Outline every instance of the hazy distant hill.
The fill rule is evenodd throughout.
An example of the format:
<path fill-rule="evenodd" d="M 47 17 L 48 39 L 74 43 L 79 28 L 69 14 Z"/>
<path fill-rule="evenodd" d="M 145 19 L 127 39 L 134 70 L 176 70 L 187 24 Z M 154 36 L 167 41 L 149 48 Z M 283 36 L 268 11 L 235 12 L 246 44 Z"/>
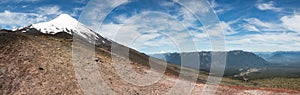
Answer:
<path fill-rule="evenodd" d="M 252 52 L 259 56 L 265 59 L 272 56 L 273 54 L 273 52 Z"/>
<path fill-rule="evenodd" d="M 226 65 L 227 72 L 232 70 L 236 73 L 239 72 L 239 69 L 259 68 L 261 68 L 267 66 L 269 63 L 262 58 L 255 54 L 250 52 L 240 51 L 242 50 L 238 50 L 234 51 L 231 51 L 227 52 Z M 177 65 L 181 65 L 181 56 L 185 56 L 186 57 L 190 56 L 194 56 L 193 53 L 197 53 L 199 54 L 200 64 L 200 69 L 206 71 L 210 71 L 211 59 L 212 52 L 202 51 L 203 52 L 199 52 L 181 53 L 172 53 L 158 54 L 154 54 L 151 56 L 155 57 L 166 60 L 166 61 Z M 190 66 L 186 66 L 189 67 L 194 68 L 196 67 Z"/>
<path fill-rule="evenodd" d="M 269 57 L 265 59 L 268 61 L 274 63 L 288 64 L 292 64 L 299 63 L 300 66 L 300 52 L 286 52 L 280 51 L 282 52 L 275 52 Z"/>

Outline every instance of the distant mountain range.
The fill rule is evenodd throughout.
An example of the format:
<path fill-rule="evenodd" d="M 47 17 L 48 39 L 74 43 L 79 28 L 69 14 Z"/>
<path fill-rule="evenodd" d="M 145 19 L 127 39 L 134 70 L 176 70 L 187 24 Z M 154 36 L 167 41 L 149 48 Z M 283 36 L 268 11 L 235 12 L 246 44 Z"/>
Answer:
<path fill-rule="evenodd" d="M 236 74 L 240 72 L 240 70 L 254 68 L 262 68 L 266 66 L 270 65 L 270 63 L 266 61 L 262 58 L 255 54 L 250 52 L 240 51 L 242 50 L 238 50 L 234 51 L 225 52 L 227 53 L 226 64 L 226 70 L 228 73 L 226 74 L 232 74 L 230 73 Z M 186 57 L 190 56 L 194 56 L 194 53 L 198 53 L 199 55 L 200 65 L 200 69 L 206 71 L 210 71 L 211 61 L 212 52 L 204 51 L 201 52 L 197 52 L 183 53 L 174 53 L 156 54 L 152 54 L 151 56 L 162 59 L 166 61 L 177 65 L 181 65 L 181 56 L 185 56 Z M 196 68 L 195 67 L 182 64 L 184 65 L 183 66 L 192 68 Z"/>
<path fill-rule="evenodd" d="M 240 50 L 233 50 L 235 51 L 230 51 L 226 52 L 227 54 L 226 63 L 226 67 L 224 75 L 227 76 L 234 76 L 245 75 L 245 73 L 248 77 L 250 73 L 251 73 L 252 76 L 268 77 L 277 76 L 290 77 L 290 76 L 294 77 L 299 75 L 300 73 L 299 69 L 300 65 L 300 52 L 282 52 L 284 51 L 278 52 L 257 52 L 253 53 Z M 193 53 L 198 53 L 200 62 L 200 70 L 202 70 L 208 72 L 210 71 L 211 59 L 211 51 L 203 51 L 201 52 L 177 53 L 170 53 L 154 54 L 150 54 L 150 56 L 165 60 L 166 61 L 173 64 L 185 66 L 186 67 L 194 68 L 196 67 L 185 65 L 186 64 L 181 64 L 181 56 L 185 56 L 186 57 L 196 55 Z M 250 71 L 254 71 L 254 72 L 248 72 Z"/>
<path fill-rule="evenodd" d="M 283 64 L 287 65 L 292 64 L 299 64 L 300 66 L 300 52 L 298 51 L 279 51 L 277 52 L 257 52 L 256 54 L 262 57 L 267 61 L 272 63 Z"/>

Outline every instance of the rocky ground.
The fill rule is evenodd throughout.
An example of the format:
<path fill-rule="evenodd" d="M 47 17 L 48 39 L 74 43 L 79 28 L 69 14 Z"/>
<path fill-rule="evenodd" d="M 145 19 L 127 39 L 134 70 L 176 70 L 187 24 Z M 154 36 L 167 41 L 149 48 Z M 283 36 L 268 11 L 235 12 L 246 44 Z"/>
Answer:
<path fill-rule="evenodd" d="M 76 76 L 76 71 L 72 58 L 72 38 L 56 37 L 48 35 L 37 35 L 18 33 L 0 33 L 0 94 L 5 95 L 19 95 L 23 94 L 32 95 L 53 95 L 51 94 L 60 95 L 82 95 L 83 93 L 92 94 L 83 90 L 85 84 L 78 82 L 78 76 Z M 79 59 L 77 60 L 83 64 L 93 64 L 99 68 L 95 72 L 99 72 L 100 75 L 95 75 L 94 77 L 100 76 L 102 79 L 99 84 L 106 84 L 110 88 L 106 91 L 99 90 L 95 92 L 110 94 L 111 93 L 125 95 L 141 95 L 139 94 L 158 95 L 168 93 L 179 79 L 176 72 L 172 72 L 172 69 L 168 69 L 162 78 L 157 82 L 151 85 L 145 86 L 140 86 L 129 83 L 121 78 L 114 67 L 115 64 L 121 64 L 127 62 L 121 58 L 115 57 L 119 60 L 112 62 L 109 47 L 97 47 L 94 58 L 89 59 L 95 62 L 82 61 L 86 59 Z M 221 95 L 280 95 L 299 95 L 300 92 L 295 90 L 264 88 L 256 88 L 233 86 L 220 86 L 218 89 L 216 94 Z M 138 73 L 143 75 L 151 72 L 148 66 L 143 62 L 148 62 L 147 58 L 148 57 L 135 51 L 131 51 L 131 59 L 130 66 Z M 191 93 L 196 95 L 200 94 L 205 84 L 198 82 L 195 86 Z M 176 90 L 177 94 L 182 93 L 185 87 L 184 86 Z M 90 51 L 80 47 L 75 47 L 83 51 Z M 190 82 L 184 79 L 179 80 L 188 83 Z M 77 69 L 82 69 L 80 66 Z"/>

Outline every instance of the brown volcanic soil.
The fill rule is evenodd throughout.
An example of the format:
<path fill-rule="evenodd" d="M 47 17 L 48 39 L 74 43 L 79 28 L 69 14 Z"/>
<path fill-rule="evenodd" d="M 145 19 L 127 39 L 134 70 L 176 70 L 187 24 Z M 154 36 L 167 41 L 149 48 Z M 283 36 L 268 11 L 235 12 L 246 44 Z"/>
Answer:
<path fill-rule="evenodd" d="M 76 78 L 74 68 L 72 62 L 72 39 L 65 39 L 62 37 L 56 37 L 48 35 L 31 35 L 19 33 L 0 33 L 0 94 L 7 95 L 18 95 L 22 94 L 37 95 L 44 95 L 53 94 L 57 95 L 63 94 L 70 95 L 82 95 L 83 91 L 81 90 Z M 109 47 L 98 47 L 96 50 L 95 61 L 98 66 L 101 76 L 104 81 L 116 94 L 128 95 L 151 94 L 149 95 L 158 94 L 164 94 L 170 90 L 178 79 L 176 70 L 172 70 L 177 66 L 170 65 L 162 79 L 153 85 L 147 86 L 139 86 L 131 84 L 122 79 L 116 72 L 116 71 L 112 64 L 116 64 L 111 60 Z M 255 88 L 232 86 L 220 86 L 216 94 L 223 95 L 241 94 L 248 95 L 259 95 L 263 94 L 267 95 L 284 94 L 289 94 L 300 95 L 299 91 L 279 89 Z M 130 56 L 132 60 L 131 65 L 134 70 L 141 74 L 145 74 L 150 71 L 146 63 L 148 62 L 148 57 L 133 50 L 132 50 Z M 197 95 L 201 92 L 204 85 L 203 83 L 197 83 L 192 93 L 193 94 Z M 121 57 L 117 63 L 124 63 Z"/>
<path fill-rule="evenodd" d="M 53 37 L 49 37 L 43 36 L 40 37 L 36 36 L 31 36 L 20 34 L 8 33 L 10 34 L 0 34 L 0 71 L 0 81 L 1 87 L 0 93 L 7 94 L 54 94 L 67 94 L 76 93 L 81 94 L 79 87 L 76 83 L 76 79 L 74 77 L 74 73 L 70 59 L 70 54 L 71 50 L 70 48 L 70 44 L 61 42 L 65 39 L 53 39 Z"/>

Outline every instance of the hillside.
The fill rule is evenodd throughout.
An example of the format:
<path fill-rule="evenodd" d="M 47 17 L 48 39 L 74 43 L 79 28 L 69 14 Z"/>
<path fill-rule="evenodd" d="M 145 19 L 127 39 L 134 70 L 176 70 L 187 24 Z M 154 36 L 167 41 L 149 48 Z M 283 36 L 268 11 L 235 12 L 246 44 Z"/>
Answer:
<path fill-rule="evenodd" d="M 20 33 L 1 33 L 0 36 L 0 58 L 1 72 L 0 76 L 1 88 L 0 93 L 7 94 L 78 94 L 83 94 L 82 90 L 80 89 L 74 74 L 74 68 L 71 61 L 72 39 L 64 38 L 48 35 L 35 35 Z M 112 90 L 120 94 L 162 94 L 169 90 L 178 78 L 174 72 L 177 72 L 170 68 L 178 68 L 174 65 L 170 65 L 163 78 L 158 82 L 150 86 L 139 86 L 133 85 L 121 79 L 113 68 L 110 56 L 109 48 L 101 46 L 96 48 L 95 60 L 99 68 L 102 77 Z M 218 91 L 219 94 L 230 93 L 258 93 L 250 91 L 262 90 L 259 93 L 283 93 L 281 92 L 290 93 L 299 93 L 291 90 L 267 89 L 256 88 L 232 87 L 221 86 Z M 140 63 L 141 62 L 147 62 L 147 56 L 131 50 L 131 57 L 136 59 L 131 59 L 133 63 L 131 65 L 137 72 L 142 74 L 148 72 L 149 67 Z M 197 94 L 204 84 L 198 83 L 193 91 L 194 94 Z"/>
<path fill-rule="evenodd" d="M 1 50 L 0 58 L 1 72 L 0 76 L 1 88 L 0 93 L 5 94 L 44 94 L 84 94 L 80 89 L 75 76 L 74 69 L 72 62 L 72 39 L 67 39 L 49 35 L 33 35 L 21 33 L 1 33 L 0 36 L 1 41 L 0 52 Z M 116 92 L 125 94 L 150 93 L 159 93 L 152 91 L 162 89 L 168 90 L 168 85 L 159 83 L 155 85 L 157 88 L 152 87 L 150 88 L 145 87 L 141 88 L 137 86 L 131 85 L 127 83 L 118 76 L 111 64 L 112 64 L 110 56 L 110 53 L 106 47 L 100 47 L 96 49 L 96 55 L 95 62 L 99 65 L 99 69 L 105 82 L 110 83 L 112 88 Z M 133 62 L 131 65 L 140 73 L 144 73 L 148 70 L 146 66 Z M 148 61 L 140 54 L 134 53 L 132 56 L 139 58 L 140 62 Z M 136 92 L 138 91 L 144 91 L 142 92 Z M 162 93 L 163 91 L 159 92 Z"/>

